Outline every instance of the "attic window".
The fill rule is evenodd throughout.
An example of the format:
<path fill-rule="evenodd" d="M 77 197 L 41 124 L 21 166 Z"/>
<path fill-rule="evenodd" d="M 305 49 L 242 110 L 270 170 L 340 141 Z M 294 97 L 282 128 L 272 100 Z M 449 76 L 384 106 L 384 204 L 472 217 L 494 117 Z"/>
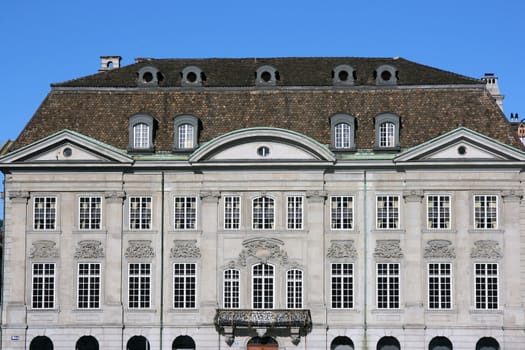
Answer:
<path fill-rule="evenodd" d="M 379 67 L 374 72 L 374 78 L 376 81 L 376 85 L 396 85 L 397 83 L 398 76 L 398 72 L 395 67 L 388 65 L 383 65 Z"/>
<path fill-rule="evenodd" d="M 400 146 L 399 133 L 401 124 L 400 117 L 394 114 L 388 113 L 384 113 L 375 117 L 375 150 L 399 150 Z"/>
<path fill-rule="evenodd" d="M 333 85 L 354 85 L 356 78 L 356 73 L 352 66 L 343 64 L 336 66 L 332 72 Z"/>
<path fill-rule="evenodd" d="M 184 86 L 202 86 L 203 82 L 207 79 L 204 73 L 199 67 L 195 66 L 188 66 L 183 69 L 181 73 L 181 85 Z"/>
<path fill-rule="evenodd" d="M 174 145 L 173 150 L 176 152 L 188 152 L 194 150 L 198 145 L 199 119 L 192 115 L 183 115 L 175 117 L 174 122 Z"/>
<path fill-rule="evenodd" d="M 136 152 L 149 153 L 154 151 L 153 140 L 155 122 L 154 118 L 149 115 L 145 114 L 137 114 L 129 118 L 129 124 L 128 128 L 129 138 L 128 150 L 131 152 Z"/>
<path fill-rule="evenodd" d="M 256 85 L 262 86 L 267 85 L 276 85 L 277 81 L 281 80 L 280 79 L 279 72 L 274 67 L 267 65 L 265 65 L 258 68 L 255 75 L 256 75 Z"/>
<path fill-rule="evenodd" d="M 145 66 L 140 69 L 137 73 L 137 84 L 140 86 L 152 86 L 156 85 L 163 80 L 163 76 L 161 72 L 157 68 L 153 66 Z"/>

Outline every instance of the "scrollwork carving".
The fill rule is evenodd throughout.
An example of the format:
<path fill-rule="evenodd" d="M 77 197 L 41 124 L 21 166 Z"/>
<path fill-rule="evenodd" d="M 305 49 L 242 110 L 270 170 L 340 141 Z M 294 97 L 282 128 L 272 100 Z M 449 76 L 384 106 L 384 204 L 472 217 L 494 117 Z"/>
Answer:
<path fill-rule="evenodd" d="M 376 247 L 374 253 L 374 258 L 387 259 L 399 259 L 403 257 L 403 253 L 400 246 L 400 240 L 377 240 L 376 243 Z"/>
<path fill-rule="evenodd" d="M 58 248 L 56 248 L 56 243 L 52 241 L 48 240 L 40 240 L 32 243 L 33 247 L 32 247 L 30 252 L 29 257 L 33 259 L 52 258 L 57 258 L 60 256 Z"/>
<path fill-rule="evenodd" d="M 332 241 L 327 253 L 327 258 L 345 258 L 356 259 L 357 255 L 357 252 L 354 246 L 354 240 L 346 240 L 344 241 Z"/>
<path fill-rule="evenodd" d="M 492 260 L 501 259 L 503 256 L 501 249 L 498 242 L 494 240 L 479 240 L 474 242 L 474 246 L 471 252 L 471 258 L 490 259 Z"/>
<path fill-rule="evenodd" d="M 125 253 L 125 257 L 129 259 L 130 258 L 140 259 L 141 258 L 151 258 L 155 256 L 154 252 L 153 247 L 151 247 L 151 240 L 130 240 L 128 243 L 129 245 Z"/>
<path fill-rule="evenodd" d="M 170 251 L 170 258 L 200 258 L 201 256 L 200 250 L 196 244 L 196 240 L 174 240 L 174 247 Z"/>
<path fill-rule="evenodd" d="M 276 239 L 255 238 L 243 242 L 244 248 L 239 255 L 238 261 L 241 266 L 246 266 L 247 259 L 251 258 L 259 262 L 266 263 L 271 260 L 275 260 L 282 265 L 286 264 L 288 261 L 288 256 L 285 250 L 280 249 L 280 245 L 284 243 Z"/>
<path fill-rule="evenodd" d="M 104 256 L 103 247 L 101 242 L 94 240 L 84 240 L 79 242 L 74 255 L 74 259 L 90 259 L 103 258 Z"/>
<path fill-rule="evenodd" d="M 429 240 L 425 248 L 424 255 L 425 258 L 445 258 L 454 259 L 456 256 L 454 247 L 452 247 L 452 242 L 447 240 Z"/>

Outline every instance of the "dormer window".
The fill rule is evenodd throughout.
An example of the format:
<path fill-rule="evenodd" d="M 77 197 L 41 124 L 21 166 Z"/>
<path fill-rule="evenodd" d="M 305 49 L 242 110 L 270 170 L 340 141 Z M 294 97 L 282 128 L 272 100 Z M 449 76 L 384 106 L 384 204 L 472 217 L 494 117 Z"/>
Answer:
<path fill-rule="evenodd" d="M 198 144 L 198 134 L 199 120 L 195 116 L 187 115 L 176 117 L 174 121 L 174 151 L 185 151 L 192 150 L 196 148 Z"/>
<path fill-rule="evenodd" d="M 375 130 L 376 134 L 375 147 L 377 149 L 388 149 L 395 150 L 399 149 L 400 145 L 399 139 L 400 119 L 396 114 L 383 114 L 376 116 L 375 121 Z"/>
<path fill-rule="evenodd" d="M 349 115 L 345 114 L 337 114 L 331 117 L 331 144 L 333 149 L 338 150 L 344 150 L 355 149 L 355 118 Z"/>
<path fill-rule="evenodd" d="M 376 81 L 376 85 L 395 85 L 397 84 L 398 76 L 398 72 L 395 67 L 388 65 L 381 65 L 381 66 L 377 68 L 374 72 L 374 78 Z"/>
<path fill-rule="evenodd" d="M 269 86 L 274 85 L 280 80 L 279 72 L 273 67 L 268 65 L 264 65 L 264 66 L 259 67 L 256 72 L 256 85 L 264 86 L 265 85 Z"/>
<path fill-rule="evenodd" d="M 203 82 L 207 79 L 204 73 L 199 67 L 195 66 L 188 66 L 183 69 L 181 73 L 181 85 L 184 86 L 202 86 Z"/>
<path fill-rule="evenodd" d="M 137 84 L 140 86 L 156 86 L 163 80 L 163 76 L 161 72 L 157 68 L 153 66 L 145 66 L 140 69 L 137 73 Z"/>
<path fill-rule="evenodd" d="M 129 143 L 128 150 L 136 152 L 153 152 L 153 137 L 154 119 L 150 116 L 145 114 L 133 115 L 129 120 Z"/>
<path fill-rule="evenodd" d="M 356 72 L 350 65 L 346 65 L 337 65 L 332 72 L 333 85 L 346 86 L 350 85 L 354 85 L 356 78 Z"/>

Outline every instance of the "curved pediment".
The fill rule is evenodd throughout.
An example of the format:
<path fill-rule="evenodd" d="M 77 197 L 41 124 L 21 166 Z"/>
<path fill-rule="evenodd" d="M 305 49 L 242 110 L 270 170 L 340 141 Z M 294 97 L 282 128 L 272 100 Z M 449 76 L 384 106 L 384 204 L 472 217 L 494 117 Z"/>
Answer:
<path fill-rule="evenodd" d="M 334 162 L 335 158 L 333 154 L 327 147 L 304 135 L 284 129 L 266 128 L 256 128 L 244 129 L 232 132 L 219 137 L 202 146 L 190 156 L 190 162 L 296 162 Z"/>

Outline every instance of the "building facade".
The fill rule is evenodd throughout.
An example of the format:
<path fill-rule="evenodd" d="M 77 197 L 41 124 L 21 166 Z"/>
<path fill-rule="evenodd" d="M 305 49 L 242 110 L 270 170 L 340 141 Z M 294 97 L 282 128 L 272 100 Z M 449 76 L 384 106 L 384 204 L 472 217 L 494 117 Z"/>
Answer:
<path fill-rule="evenodd" d="M 398 349 L 463 350 L 522 349 L 525 342 L 525 242 L 523 194 L 525 151 L 500 108 L 502 96 L 491 94 L 484 80 L 470 78 L 398 58 L 140 59 L 128 66 L 120 66 L 120 57 L 104 56 L 99 73 L 54 85 L 26 127 L 0 158 L 0 166 L 5 176 L 5 223 L 2 322 L 2 349 L 332 349 Z"/>

